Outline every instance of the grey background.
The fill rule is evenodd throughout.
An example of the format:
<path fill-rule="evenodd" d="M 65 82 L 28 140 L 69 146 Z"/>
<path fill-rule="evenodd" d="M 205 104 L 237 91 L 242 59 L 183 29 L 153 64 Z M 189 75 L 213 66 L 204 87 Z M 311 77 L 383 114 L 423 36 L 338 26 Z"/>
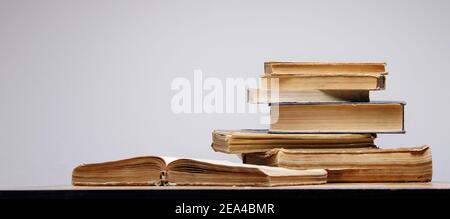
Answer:
<path fill-rule="evenodd" d="M 202 69 L 205 77 L 257 77 L 262 73 L 264 60 L 331 61 L 387 61 L 389 70 L 386 90 L 372 94 L 375 100 L 406 100 L 406 135 L 380 135 L 377 143 L 382 147 L 432 145 L 435 181 L 450 180 L 449 160 L 450 88 L 448 84 L 450 80 L 450 1 L 206 1 L 111 1 L 107 0 L 47 1 L 0 0 L 0 187 L 12 187 L 69 184 L 72 168 L 80 163 L 102 161 L 149 154 L 220 159 L 238 161 L 237 157 L 214 153 L 210 148 L 210 132 L 216 128 L 261 128 L 258 114 L 173 114 L 170 107 L 170 101 L 175 92 L 169 88 L 174 77 L 193 78 L 193 69 Z"/>

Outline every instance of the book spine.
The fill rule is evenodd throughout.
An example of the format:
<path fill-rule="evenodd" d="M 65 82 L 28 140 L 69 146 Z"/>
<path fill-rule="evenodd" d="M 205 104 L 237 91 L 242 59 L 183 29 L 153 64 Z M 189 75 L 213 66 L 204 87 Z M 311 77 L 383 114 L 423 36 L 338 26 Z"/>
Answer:
<path fill-rule="evenodd" d="M 374 90 L 385 90 L 386 85 L 386 81 L 384 76 L 380 76 L 382 77 L 378 77 L 377 84 L 377 88 Z"/>
<path fill-rule="evenodd" d="M 266 75 L 270 75 L 272 72 L 271 64 L 269 63 L 264 63 L 264 71 Z"/>
<path fill-rule="evenodd" d="M 162 170 L 160 173 L 160 177 L 159 186 L 165 186 L 169 183 L 168 178 L 168 172 L 166 170 Z"/>

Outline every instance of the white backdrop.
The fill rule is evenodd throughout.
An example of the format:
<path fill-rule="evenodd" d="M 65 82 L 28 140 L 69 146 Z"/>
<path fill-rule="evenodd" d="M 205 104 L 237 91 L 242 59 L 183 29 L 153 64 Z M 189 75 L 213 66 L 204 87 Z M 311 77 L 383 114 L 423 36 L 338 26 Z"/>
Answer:
<path fill-rule="evenodd" d="M 389 72 L 386 91 L 374 92 L 372 98 L 378 100 L 406 100 L 406 135 L 380 135 L 377 144 L 382 147 L 430 145 L 433 149 L 434 181 L 450 180 L 450 147 L 448 142 L 450 118 L 450 62 L 450 1 L 443 1 L 262 1 L 136 1 L 114 1 L 104 0 L 80 1 L 42 0 L 36 1 L 0 0 L 0 188 L 12 187 L 69 184 L 72 168 L 80 163 L 102 161 L 149 154 L 192 157 L 238 161 L 237 157 L 214 153 L 210 148 L 212 130 L 216 128 L 261 128 L 258 114 L 173 114 L 169 103 L 176 92 L 170 89 L 172 80 L 177 77 L 192 78 L 194 69 L 202 69 L 204 77 L 217 77 L 221 79 L 232 77 L 257 77 L 263 72 L 263 62 L 269 60 L 325 61 L 387 61 Z"/>

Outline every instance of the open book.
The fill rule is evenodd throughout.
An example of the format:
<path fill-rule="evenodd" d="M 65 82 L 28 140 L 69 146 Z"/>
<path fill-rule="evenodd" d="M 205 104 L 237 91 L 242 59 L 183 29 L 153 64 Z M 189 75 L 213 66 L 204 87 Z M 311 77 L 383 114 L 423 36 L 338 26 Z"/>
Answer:
<path fill-rule="evenodd" d="M 72 179 L 72 184 L 78 186 L 124 186 L 137 185 L 141 186 L 162 185 L 225 186 L 283 186 L 313 184 L 319 184 L 326 183 L 327 177 L 327 172 L 322 169 L 300 170 L 294 170 L 282 168 L 242 164 L 237 164 L 225 161 L 218 161 L 190 159 L 177 159 L 164 157 L 150 156 L 145 156 L 115 161 L 100 163 L 80 165 L 73 170 Z"/>

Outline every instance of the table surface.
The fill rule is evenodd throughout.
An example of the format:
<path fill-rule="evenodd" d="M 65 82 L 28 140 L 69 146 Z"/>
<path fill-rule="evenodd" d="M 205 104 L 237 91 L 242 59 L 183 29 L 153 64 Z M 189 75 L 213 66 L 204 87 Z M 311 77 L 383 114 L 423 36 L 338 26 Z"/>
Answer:
<path fill-rule="evenodd" d="M 408 190 L 412 189 L 429 190 L 446 190 L 450 189 L 450 183 L 446 182 L 429 182 L 427 183 L 330 183 L 318 185 L 289 186 L 269 187 L 241 187 L 219 186 L 79 186 L 63 185 L 51 186 L 29 187 L 21 187 L 4 189 L 0 189 L 0 191 L 60 191 L 64 190 L 66 191 L 89 190 L 368 190 L 366 189 L 375 190 Z"/>
<path fill-rule="evenodd" d="M 29 187 L 6 189 L 0 190 L 0 199 L 21 198 L 61 198 L 65 199 L 82 198 L 90 199 L 95 198 L 123 198 L 156 199 L 189 199 L 198 198 L 209 199 L 226 198 L 230 199 L 243 197 L 251 199 L 271 198 L 290 199 L 345 198 L 357 199 L 366 198 L 427 198 L 429 199 L 438 197 L 450 200 L 450 183 L 444 182 L 431 182 L 429 183 L 331 183 L 320 185 L 290 186 L 286 187 L 249 187 L 197 186 L 107 186 L 100 187 L 63 185 L 59 186 Z"/>

